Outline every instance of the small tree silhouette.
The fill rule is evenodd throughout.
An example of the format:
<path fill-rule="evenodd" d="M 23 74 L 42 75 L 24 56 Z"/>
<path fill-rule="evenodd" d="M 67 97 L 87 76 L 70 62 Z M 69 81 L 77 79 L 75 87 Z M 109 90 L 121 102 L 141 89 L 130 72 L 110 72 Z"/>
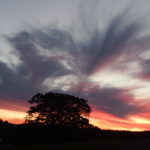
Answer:
<path fill-rule="evenodd" d="M 63 126 L 67 126 L 83 128 L 87 128 L 92 127 L 92 126 L 87 118 L 87 116 L 89 116 L 91 112 L 91 107 L 88 105 L 87 100 L 73 96 L 64 94 L 56 93 L 48 92 L 50 93 L 42 94 L 39 93 L 32 97 L 32 98 L 29 102 L 30 104 L 34 104 L 34 106 L 31 106 L 27 112 L 28 114 L 25 121 L 27 123 L 39 123 L 45 125 Z"/>

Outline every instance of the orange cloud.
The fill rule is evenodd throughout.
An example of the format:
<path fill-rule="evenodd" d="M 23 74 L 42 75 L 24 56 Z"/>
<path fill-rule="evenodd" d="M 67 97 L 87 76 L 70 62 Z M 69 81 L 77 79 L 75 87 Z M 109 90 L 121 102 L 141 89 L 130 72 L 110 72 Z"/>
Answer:
<path fill-rule="evenodd" d="M 95 110 L 94 108 L 92 115 L 91 113 L 90 122 L 93 124 L 101 128 L 102 129 L 120 130 L 124 130 L 137 131 L 143 131 L 150 130 L 150 113 L 148 112 L 142 113 L 138 113 L 133 115 L 129 115 L 125 118 L 120 118 L 108 113 L 101 111 Z"/>

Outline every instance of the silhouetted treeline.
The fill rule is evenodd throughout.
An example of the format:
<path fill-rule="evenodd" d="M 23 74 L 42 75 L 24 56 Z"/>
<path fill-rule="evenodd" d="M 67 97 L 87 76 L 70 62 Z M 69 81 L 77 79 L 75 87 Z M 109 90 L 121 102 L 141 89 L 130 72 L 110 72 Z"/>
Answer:
<path fill-rule="evenodd" d="M 83 129 L 75 127 L 71 127 L 55 126 L 44 126 L 37 124 L 27 124 L 15 125 L 7 123 L 1 124 L 0 122 L 0 138 L 4 140 L 7 143 L 11 143 L 19 145 L 19 144 L 24 145 L 35 145 L 33 144 L 40 145 L 51 144 L 69 142 L 83 141 L 94 140 L 116 139 L 150 139 L 150 132 L 138 132 L 120 131 L 102 130 L 98 128 L 95 127 L 87 129 Z"/>

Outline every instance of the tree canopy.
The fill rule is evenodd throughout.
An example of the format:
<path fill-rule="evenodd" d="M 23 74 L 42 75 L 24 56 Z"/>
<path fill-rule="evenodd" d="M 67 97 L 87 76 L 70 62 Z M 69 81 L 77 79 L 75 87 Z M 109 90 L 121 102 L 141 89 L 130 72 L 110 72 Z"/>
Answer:
<path fill-rule="evenodd" d="M 87 100 L 73 96 L 65 94 L 49 92 L 50 93 L 42 94 L 39 93 L 32 97 L 32 99 L 28 101 L 32 105 L 27 112 L 28 114 L 26 117 L 26 123 L 39 123 L 45 125 L 49 125 L 70 126 L 82 128 L 86 128 L 91 127 L 87 118 L 90 115 L 91 111 L 91 107 L 88 105 Z"/>

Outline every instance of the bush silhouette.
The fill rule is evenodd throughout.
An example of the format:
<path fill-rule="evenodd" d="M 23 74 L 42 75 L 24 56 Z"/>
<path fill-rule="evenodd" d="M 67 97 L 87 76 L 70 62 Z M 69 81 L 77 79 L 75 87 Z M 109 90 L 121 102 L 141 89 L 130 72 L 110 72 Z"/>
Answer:
<path fill-rule="evenodd" d="M 65 94 L 56 93 L 48 92 L 50 93 L 42 94 L 39 93 L 32 97 L 32 99 L 28 102 L 34 106 L 31 106 L 27 112 L 28 114 L 25 121 L 27 123 L 38 123 L 44 125 L 64 126 L 75 127 L 84 128 L 88 128 L 92 127 L 92 126 L 87 118 L 90 115 L 91 111 L 91 107 L 88 105 L 87 100 L 73 96 Z"/>

